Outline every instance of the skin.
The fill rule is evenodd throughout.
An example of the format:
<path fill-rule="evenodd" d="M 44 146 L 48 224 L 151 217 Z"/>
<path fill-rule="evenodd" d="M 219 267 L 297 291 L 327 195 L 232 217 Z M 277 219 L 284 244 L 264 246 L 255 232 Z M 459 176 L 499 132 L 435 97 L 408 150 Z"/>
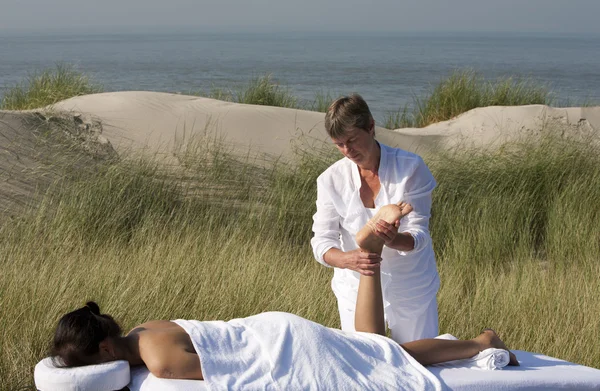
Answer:
<path fill-rule="evenodd" d="M 100 343 L 100 355 L 99 362 L 105 362 L 117 360 L 126 360 L 132 365 L 145 365 L 152 374 L 159 378 L 203 380 L 203 376 L 199 357 L 188 334 L 178 325 L 169 321 L 160 320 L 147 322 L 136 327 L 124 337 L 108 338 Z"/>
<path fill-rule="evenodd" d="M 340 138 L 332 138 L 332 142 L 343 155 L 355 163 L 358 167 L 361 180 L 360 196 L 364 206 L 368 208 L 374 208 L 376 199 L 381 187 L 378 172 L 381 152 L 379 145 L 375 139 L 375 124 L 372 119 L 368 130 L 353 128 L 349 129 Z M 366 252 L 359 249 L 345 252 L 339 249 L 333 248 L 324 253 L 324 261 L 334 267 L 353 270 L 363 275 L 374 275 L 381 261 L 380 253 Z M 414 238 L 407 232 L 398 232 L 399 220 L 390 224 L 382 219 L 375 223 L 375 233 L 384 243 L 388 247 L 402 251 L 411 251 L 414 247 Z"/>

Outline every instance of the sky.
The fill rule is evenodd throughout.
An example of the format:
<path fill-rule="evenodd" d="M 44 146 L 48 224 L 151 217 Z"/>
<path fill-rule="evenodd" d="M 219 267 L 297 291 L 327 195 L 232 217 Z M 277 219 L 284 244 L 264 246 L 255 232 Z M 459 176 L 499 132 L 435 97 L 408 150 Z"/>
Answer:
<path fill-rule="evenodd" d="M 154 31 L 187 30 L 226 32 L 260 31 L 351 32 L 510 32 L 600 34 L 600 0 L 369 0 L 125 0 L 0 0 L 0 31 L 78 31 L 82 32 L 109 31 Z"/>

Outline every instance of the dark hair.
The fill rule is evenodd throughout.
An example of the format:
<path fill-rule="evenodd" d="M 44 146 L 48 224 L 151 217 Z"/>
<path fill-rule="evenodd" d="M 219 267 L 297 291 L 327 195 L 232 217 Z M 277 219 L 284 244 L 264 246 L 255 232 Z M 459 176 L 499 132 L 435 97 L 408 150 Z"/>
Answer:
<path fill-rule="evenodd" d="M 59 321 L 54 337 L 50 355 L 55 358 L 55 365 L 63 367 L 71 367 L 96 364 L 97 357 L 96 356 L 99 352 L 99 343 L 108 337 L 117 337 L 121 335 L 121 328 L 115 320 L 110 316 L 105 314 L 101 314 L 99 306 L 94 302 L 88 302 L 85 306 L 69 313 L 63 316 Z"/>
<path fill-rule="evenodd" d="M 333 138 L 340 138 L 345 132 L 351 128 L 357 128 L 368 132 L 373 118 L 369 108 L 365 100 L 359 94 L 354 94 L 339 98 L 331 103 L 326 113 L 325 120 L 325 127 L 329 136 Z"/>

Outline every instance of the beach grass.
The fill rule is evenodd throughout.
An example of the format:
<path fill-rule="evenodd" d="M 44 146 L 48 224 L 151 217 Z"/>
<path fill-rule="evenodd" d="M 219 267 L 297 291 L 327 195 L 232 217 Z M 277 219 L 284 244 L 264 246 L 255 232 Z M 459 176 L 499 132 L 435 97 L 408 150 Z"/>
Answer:
<path fill-rule="evenodd" d="M 247 86 L 240 88 L 235 96 L 237 103 L 293 108 L 298 106 L 296 97 L 292 95 L 289 88 L 285 87 L 274 81 L 272 74 L 266 74 L 268 75 L 253 77 L 249 82 Z"/>
<path fill-rule="evenodd" d="M 313 111 L 321 112 L 325 113 L 333 101 L 340 95 L 338 94 L 336 95 L 328 91 L 327 92 L 322 90 L 316 93 L 313 102 L 307 102 L 304 107 L 306 110 Z"/>
<path fill-rule="evenodd" d="M 84 74 L 76 70 L 73 66 L 64 64 L 59 64 L 54 68 L 45 70 L 29 75 L 27 79 L 11 88 L 5 93 L 0 104 L 0 109 L 5 110 L 24 110 L 44 107 L 69 98 L 77 96 L 101 92 L 103 88 L 99 85 L 94 83 Z"/>
<path fill-rule="evenodd" d="M 475 108 L 491 106 L 512 106 L 538 104 L 551 105 L 554 101 L 554 97 L 547 87 L 530 79 L 522 79 L 510 77 L 502 77 L 496 80 L 487 80 L 479 73 L 469 69 L 457 70 L 434 86 L 428 94 L 423 97 L 414 97 L 413 109 L 409 110 L 406 106 L 395 113 L 390 113 L 384 121 L 386 128 L 391 129 L 410 127 L 424 127 L 430 124 L 447 120 Z"/>
<path fill-rule="evenodd" d="M 299 99 L 292 94 L 290 89 L 276 81 L 272 74 L 266 74 L 264 75 L 252 77 L 245 85 L 241 85 L 233 89 L 227 89 L 217 86 L 213 86 L 208 93 L 201 91 L 192 91 L 191 94 L 225 101 L 238 103 L 290 108 L 299 108 Z"/>
<path fill-rule="evenodd" d="M 288 163 L 249 152 L 243 157 L 232 153 L 218 136 L 196 139 L 177 155 L 180 165 L 165 165 L 159 160 L 132 156 L 81 171 L 81 175 L 56 184 L 47 193 L 40 205 L 0 228 L 0 347 L 1 390 L 33 389 L 33 365 L 45 355 L 58 317 L 92 299 L 98 302 L 103 310 L 121 320 L 125 329 L 151 319 L 230 319 L 267 311 L 288 311 L 334 328 L 339 326 L 335 299 L 330 288 L 331 271 L 313 260 L 310 244 L 317 175 L 339 157 L 327 144 L 320 148 L 297 148 L 296 160 Z M 431 228 L 442 284 L 439 294 L 440 332 L 470 339 L 484 327 L 495 327 L 511 348 L 538 352 L 600 369 L 598 278 L 600 274 L 600 214 L 595 206 L 600 204 L 600 154 L 595 143 L 561 137 L 559 129 L 540 140 L 521 140 L 491 151 L 456 150 L 425 157 L 439 184 L 434 194 Z"/>
<path fill-rule="evenodd" d="M 213 86 L 207 94 L 202 91 L 194 91 L 192 94 L 230 102 L 259 105 L 300 109 L 304 110 L 322 112 L 324 113 L 335 98 L 331 92 L 322 90 L 315 93 L 313 100 L 302 100 L 293 95 L 290 88 L 285 86 L 274 80 L 273 74 L 267 74 L 251 78 L 247 83 L 234 89 L 224 89 L 219 87 Z"/>

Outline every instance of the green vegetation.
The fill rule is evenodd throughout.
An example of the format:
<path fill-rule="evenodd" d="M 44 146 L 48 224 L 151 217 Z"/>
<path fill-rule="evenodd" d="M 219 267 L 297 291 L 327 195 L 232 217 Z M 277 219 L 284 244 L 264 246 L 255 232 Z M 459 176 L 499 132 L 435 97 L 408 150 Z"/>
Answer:
<path fill-rule="evenodd" d="M 24 110 L 38 108 L 53 104 L 62 100 L 77 96 L 101 92 L 102 88 L 98 85 L 91 83 L 88 77 L 77 71 L 72 66 L 64 65 L 57 65 L 55 69 L 48 69 L 41 72 L 30 75 L 27 80 L 17 85 L 10 89 L 5 93 L 0 105 L 0 109 L 7 110 Z"/>
<path fill-rule="evenodd" d="M 192 92 L 192 94 L 209 97 L 210 98 L 238 103 L 270 106 L 292 108 L 299 108 L 298 99 L 290 93 L 289 88 L 282 86 L 274 80 L 271 74 L 251 78 L 246 86 L 242 86 L 235 90 L 225 90 L 214 86 L 208 94 L 201 92 Z"/>
<path fill-rule="evenodd" d="M 338 97 L 333 95 L 329 92 L 325 92 L 321 91 L 316 93 L 313 102 L 305 108 L 307 110 L 321 112 L 325 113 L 331 104 Z"/>
<path fill-rule="evenodd" d="M 481 75 L 471 70 L 458 70 L 451 74 L 448 78 L 441 81 L 425 98 L 414 98 L 414 109 L 410 111 L 405 107 L 400 111 L 389 115 L 384 122 L 386 128 L 393 129 L 404 127 L 424 127 L 430 124 L 447 120 L 477 107 L 498 106 L 509 106 L 539 104 L 551 105 L 553 98 L 547 88 L 529 80 L 514 79 L 510 77 L 506 78 L 501 78 L 495 81 L 488 81 Z"/>
<path fill-rule="evenodd" d="M 239 90 L 236 96 L 236 101 L 239 103 L 261 105 L 293 108 L 297 107 L 297 100 L 290 92 L 288 88 L 280 86 L 279 84 L 272 81 L 272 77 L 269 73 L 268 75 L 251 79 L 248 86 Z"/>
<path fill-rule="evenodd" d="M 131 158 L 83 171 L 79 179 L 60 182 L 48 192 L 40 207 L 0 228 L 0 340 L 2 389 L 32 389 L 32 366 L 44 356 L 58 317 L 90 299 L 98 300 L 103 310 L 122 320 L 125 329 L 149 319 L 230 319 L 270 310 L 289 311 L 329 326 L 338 326 L 336 301 L 328 286 L 332 271 L 314 262 L 309 245 L 317 175 L 337 157 L 327 148 L 298 148 L 297 161 L 290 165 L 250 154 L 243 159 L 232 154 L 216 137 L 196 140 L 177 156 L 181 164 L 177 168 L 142 159 Z M 431 228 L 442 281 L 439 299 L 441 332 L 471 338 L 483 327 L 496 327 L 512 348 L 533 351 L 600 368 L 598 280 L 600 273 L 599 253 L 600 155 L 597 144 L 551 136 L 544 140 L 508 144 L 492 152 L 459 150 L 426 158 L 439 184 L 435 192 Z"/>
<path fill-rule="evenodd" d="M 208 94 L 201 92 L 196 92 L 192 94 L 220 100 L 238 103 L 270 106 L 301 109 L 312 111 L 325 112 L 331 103 L 335 98 L 328 92 L 320 91 L 316 93 L 313 102 L 305 102 L 299 99 L 292 94 L 289 88 L 282 86 L 274 80 L 271 74 L 255 77 L 250 79 L 247 85 L 239 87 L 235 90 L 225 90 L 221 88 L 213 87 Z"/>

